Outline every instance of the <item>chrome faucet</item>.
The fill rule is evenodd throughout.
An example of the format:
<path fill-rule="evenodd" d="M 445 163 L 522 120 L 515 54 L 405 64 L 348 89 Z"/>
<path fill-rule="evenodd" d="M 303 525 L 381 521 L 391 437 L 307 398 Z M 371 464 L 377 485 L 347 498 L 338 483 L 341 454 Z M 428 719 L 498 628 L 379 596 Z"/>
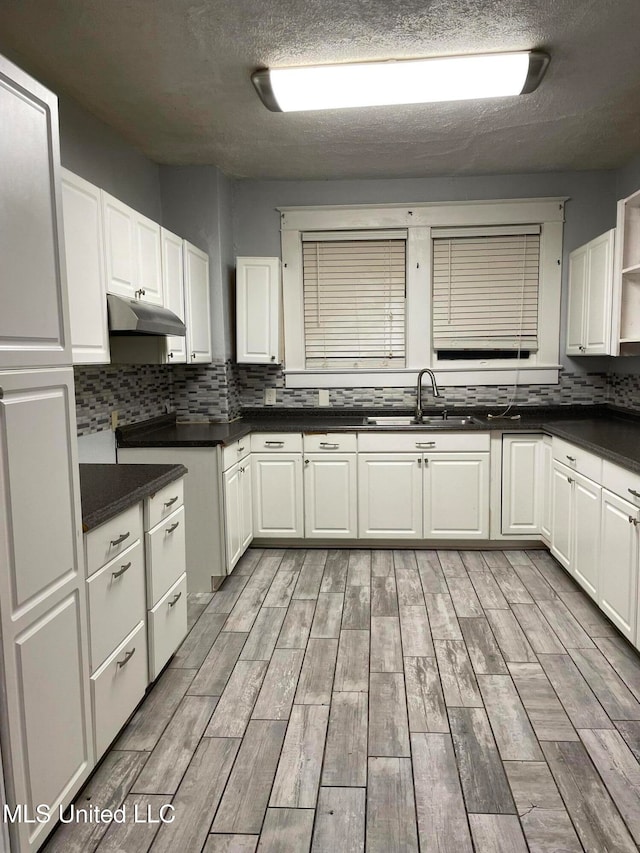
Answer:
<path fill-rule="evenodd" d="M 423 413 L 422 410 L 422 381 L 424 374 L 428 374 L 431 380 L 433 393 L 434 398 L 438 398 L 443 397 L 439 392 L 435 376 L 431 369 L 426 368 L 419 371 L 417 379 L 416 402 L 416 410 L 415 421 L 418 423 L 422 422 Z"/>

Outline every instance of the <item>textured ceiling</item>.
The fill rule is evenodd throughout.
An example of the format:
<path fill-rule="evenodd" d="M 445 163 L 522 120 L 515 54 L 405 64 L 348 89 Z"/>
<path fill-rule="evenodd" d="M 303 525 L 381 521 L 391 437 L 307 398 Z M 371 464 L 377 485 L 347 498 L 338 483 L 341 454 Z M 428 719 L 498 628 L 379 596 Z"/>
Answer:
<path fill-rule="evenodd" d="M 476 174 L 618 167 L 640 151 L 640 0 L 308 0 L 2 0 L 0 15 L 0 49 L 8 50 L 55 90 L 69 94 L 155 161 L 173 164 L 215 164 L 231 176 L 269 178 L 341 178 Z M 527 96 L 487 101 L 286 114 L 267 112 L 253 90 L 249 74 L 257 67 L 522 49 L 539 47 L 551 53 L 552 62 L 539 91 Z"/>

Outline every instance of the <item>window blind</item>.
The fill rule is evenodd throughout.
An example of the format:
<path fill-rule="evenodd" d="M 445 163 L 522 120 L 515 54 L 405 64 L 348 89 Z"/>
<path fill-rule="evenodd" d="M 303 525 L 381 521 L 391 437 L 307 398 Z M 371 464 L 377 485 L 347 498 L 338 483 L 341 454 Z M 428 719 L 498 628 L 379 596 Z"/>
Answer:
<path fill-rule="evenodd" d="M 540 236 L 540 226 L 525 226 L 500 232 L 496 228 L 481 230 L 465 229 L 434 232 L 433 247 L 433 322 L 434 350 L 537 350 L 537 343 Z"/>
<path fill-rule="evenodd" d="M 375 232 L 344 234 L 337 240 L 335 233 L 303 234 L 303 278 L 305 359 L 306 369 L 361 369 L 405 367 L 405 292 L 406 232 Z"/>

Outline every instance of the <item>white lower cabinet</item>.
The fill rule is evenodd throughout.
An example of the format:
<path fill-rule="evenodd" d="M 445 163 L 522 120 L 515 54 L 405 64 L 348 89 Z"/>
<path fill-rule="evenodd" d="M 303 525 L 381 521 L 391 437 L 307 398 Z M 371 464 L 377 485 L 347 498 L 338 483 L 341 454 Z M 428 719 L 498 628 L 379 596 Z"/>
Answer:
<path fill-rule="evenodd" d="M 551 552 L 566 569 L 570 569 L 572 556 L 573 495 L 573 473 L 561 463 L 553 460 L 551 482 L 552 509 Z"/>
<path fill-rule="evenodd" d="M 357 458 L 355 453 L 334 454 L 318 453 L 306 453 L 304 461 L 304 496 L 305 518 L 305 538 L 356 538 L 358 534 L 357 529 Z"/>
<path fill-rule="evenodd" d="M 574 537 L 572 553 L 572 574 L 587 593 L 594 599 L 598 599 L 600 566 L 600 542 L 601 486 L 580 474 L 573 474 L 573 523 Z"/>
<path fill-rule="evenodd" d="M 359 534 L 361 538 L 371 538 L 418 539 L 422 537 L 423 520 L 422 515 L 422 455 L 405 453 L 363 453 L 358 455 L 358 514 Z"/>
<path fill-rule="evenodd" d="M 487 539 L 489 535 L 489 453 L 442 453 L 425 455 L 423 461 L 423 506 L 424 516 L 423 539 Z"/>
<path fill-rule="evenodd" d="M 141 621 L 91 677 L 96 753 L 98 757 L 104 753 L 143 697 L 148 683 L 148 663 L 145 621 Z"/>
<path fill-rule="evenodd" d="M 535 536 L 541 533 L 544 501 L 544 478 L 543 463 L 544 441 L 541 435 L 516 434 L 518 435 L 504 435 L 502 441 L 502 519 L 501 532 L 506 535 L 526 534 Z M 551 449 L 549 444 L 549 462 L 551 458 Z"/>
<path fill-rule="evenodd" d="M 185 569 L 185 508 L 181 506 L 149 531 L 145 532 L 145 558 L 147 570 L 147 603 L 150 610 L 167 590 L 183 573 Z"/>
<path fill-rule="evenodd" d="M 148 613 L 149 667 L 149 674 L 151 681 L 156 679 L 185 636 L 185 627 L 187 623 L 187 586 L 185 572 Z"/>
<path fill-rule="evenodd" d="M 223 473 L 223 496 L 225 520 L 225 547 L 227 571 L 231 571 L 253 539 L 252 496 L 251 462 L 248 456 L 240 462 L 236 463 Z"/>
<path fill-rule="evenodd" d="M 302 538 L 304 533 L 302 453 L 274 453 L 252 453 L 253 481 L 253 529 L 255 537 Z"/>
<path fill-rule="evenodd" d="M 541 481 L 542 479 L 541 490 L 541 513 L 540 530 L 543 540 L 549 545 L 551 540 L 552 520 L 552 476 L 553 456 L 552 441 L 551 437 L 545 435 L 542 440 Z"/>
<path fill-rule="evenodd" d="M 603 488 L 602 493 L 602 510 L 600 568 L 600 585 L 599 604 L 605 613 L 625 636 L 638 645 L 636 634 L 638 570 L 638 523 L 640 512 L 636 506 Z"/>

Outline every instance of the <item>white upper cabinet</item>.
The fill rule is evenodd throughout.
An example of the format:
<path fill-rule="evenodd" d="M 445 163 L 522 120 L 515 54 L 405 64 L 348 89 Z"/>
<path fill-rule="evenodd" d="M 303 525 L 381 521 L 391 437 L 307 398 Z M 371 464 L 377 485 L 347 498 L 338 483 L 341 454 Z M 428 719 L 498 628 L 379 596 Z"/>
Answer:
<path fill-rule="evenodd" d="M 278 258 L 262 257 L 238 257 L 236 267 L 237 307 L 237 362 L 242 363 L 281 363 L 280 306 L 280 262 Z"/>
<path fill-rule="evenodd" d="M 619 201 L 617 211 L 617 234 L 614 282 L 613 336 L 613 354 L 637 354 L 640 341 L 640 190 L 627 198 Z"/>
<path fill-rule="evenodd" d="M 185 318 L 184 267 L 183 239 L 162 228 L 161 233 L 162 269 L 164 306 L 174 313 L 184 322 Z M 181 336 L 167 336 L 167 359 L 170 364 L 187 362 L 186 351 L 186 338 Z"/>
<path fill-rule="evenodd" d="M 106 287 L 108 292 L 130 298 L 136 298 L 159 305 L 163 304 L 162 270 L 160 226 L 114 197 L 102 190 L 103 221 L 105 244 L 106 276 Z"/>
<path fill-rule="evenodd" d="M 569 283 L 569 296 L 566 352 L 570 355 L 593 355 L 612 354 L 612 310 L 614 277 L 613 273 L 614 257 L 615 229 L 611 229 L 570 254 Z"/>
<path fill-rule="evenodd" d="M 185 305 L 187 333 L 186 339 L 187 357 L 187 363 L 210 363 L 212 359 L 212 348 L 210 314 L 209 261 L 208 255 L 184 240 L 184 271 Z"/>
<path fill-rule="evenodd" d="M 104 258 L 104 246 L 100 189 L 67 170 L 62 169 L 62 191 L 65 251 L 69 301 L 71 338 L 73 362 L 78 364 L 99 363 L 110 363 L 107 315 Z"/>
<path fill-rule="evenodd" d="M 0 56 L 0 114 L 2 118 L 0 137 L 0 185 L 3 189 L 0 207 L 0 257 L 2 261 L 2 284 L 0 288 L 0 367 L 35 367 L 70 363 L 71 355 L 68 326 L 66 284 L 60 227 L 59 152 L 57 98 L 10 62 Z"/>

